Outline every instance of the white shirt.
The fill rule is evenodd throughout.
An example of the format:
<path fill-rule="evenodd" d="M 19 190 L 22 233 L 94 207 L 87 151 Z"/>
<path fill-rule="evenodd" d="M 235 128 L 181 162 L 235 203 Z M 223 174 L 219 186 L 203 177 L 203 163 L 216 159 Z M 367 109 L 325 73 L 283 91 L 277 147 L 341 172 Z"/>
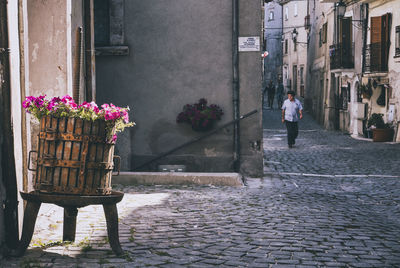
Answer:
<path fill-rule="evenodd" d="M 283 104 L 282 106 L 282 110 L 285 110 L 285 116 L 284 118 L 286 121 L 295 122 L 299 121 L 299 111 L 302 110 L 303 110 L 303 108 L 300 101 L 298 99 L 294 99 L 294 101 L 290 101 L 289 99 L 286 99 Z"/>

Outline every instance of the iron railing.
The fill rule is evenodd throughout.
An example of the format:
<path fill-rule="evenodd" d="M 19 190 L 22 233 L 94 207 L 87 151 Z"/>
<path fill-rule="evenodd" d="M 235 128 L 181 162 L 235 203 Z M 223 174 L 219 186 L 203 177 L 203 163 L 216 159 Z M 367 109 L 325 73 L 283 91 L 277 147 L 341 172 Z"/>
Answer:
<path fill-rule="evenodd" d="M 338 43 L 338 44 L 331 45 L 329 48 L 330 60 L 330 66 L 331 70 L 334 69 L 349 69 L 354 68 L 354 43 L 351 44 L 351 48 L 345 47 L 342 43 Z"/>
<path fill-rule="evenodd" d="M 388 70 L 387 56 L 386 50 L 385 52 L 386 47 L 383 43 L 379 42 L 380 43 L 375 43 L 369 44 L 366 46 L 365 55 L 364 67 L 365 73 L 382 72 L 387 72 Z"/>

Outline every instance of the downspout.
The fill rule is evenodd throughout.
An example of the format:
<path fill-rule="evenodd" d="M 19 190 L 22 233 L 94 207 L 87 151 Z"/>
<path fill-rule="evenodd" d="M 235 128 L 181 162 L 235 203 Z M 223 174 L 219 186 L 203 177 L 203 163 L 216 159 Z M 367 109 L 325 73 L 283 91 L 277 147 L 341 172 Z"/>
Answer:
<path fill-rule="evenodd" d="M 239 26 L 239 0 L 232 0 L 232 14 L 233 12 L 232 21 L 232 49 L 233 81 L 233 117 L 235 121 L 233 135 L 233 145 L 234 149 L 233 158 L 233 167 L 235 172 L 240 172 L 240 122 L 238 119 L 240 118 L 239 87 L 239 59 L 238 48 Z"/>
<path fill-rule="evenodd" d="M 15 249 L 18 245 L 19 240 L 18 223 L 17 181 L 16 176 L 14 150 L 14 144 L 11 117 L 11 96 L 10 77 L 9 54 L 7 15 L 7 1 L 1 1 L 0 8 L 0 77 L 2 77 L 2 81 L 0 81 L 0 128 L 1 164 L 1 177 L 5 190 L 5 202 L 0 209 L 4 209 L 5 242 L 8 248 Z"/>
<path fill-rule="evenodd" d="M 364 74 L 365 68 L 366 47 L 367 45 L 367 31 L 368 27 L 369 5 L 367 4 L 363 4 L 362 7 L 362 16 L 363 16 L 362 20 L 363 25 L 362 26 L 363 34 L 363 38 L 362 57 L 362 61 L 363 59 L 362 66 L 362 74 Z"/>

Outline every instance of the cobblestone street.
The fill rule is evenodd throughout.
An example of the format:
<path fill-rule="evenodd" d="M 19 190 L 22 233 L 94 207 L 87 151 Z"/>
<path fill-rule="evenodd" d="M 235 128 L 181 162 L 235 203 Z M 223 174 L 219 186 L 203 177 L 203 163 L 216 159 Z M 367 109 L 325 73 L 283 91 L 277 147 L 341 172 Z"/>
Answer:
<path fill-rule="evenodd" d="M 1 267 L 116 267 L 336 267 L 400 267 L 400 173 L 399 168 L 400 144 L 382 143 L 354 139 L 342 133 L 324 130 L 313 121 L 307 113 L 300 123 L 300 134 L 293 149 L 287 149 L 285 128 L 280 121 L 280 111 L 264 110 L 264 149 L 265 153 L 264 178 L 248 178 L 245 187 L 179 186 L 132 186 L 115 189 L 125 191 L 125 197 L 118 205 L 121 244 L 126 253 L 121 257 L 115 256 L 110 249 L 106 236 L 104 213 L 100 206 L 90 206 L 79 210 L 76 242 L 72 244 L 61 244 L 62 230 L 62 209 L 52 205 L 43 204 L 39 214 L 32 242 L 24 257 L 2 260 Z"/>

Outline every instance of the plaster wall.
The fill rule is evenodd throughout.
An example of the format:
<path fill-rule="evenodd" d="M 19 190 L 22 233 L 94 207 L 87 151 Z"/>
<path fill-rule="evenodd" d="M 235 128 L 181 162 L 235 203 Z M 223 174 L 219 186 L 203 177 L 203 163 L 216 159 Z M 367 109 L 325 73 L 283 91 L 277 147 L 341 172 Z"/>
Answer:
<path fill-rule="evenodd" d="M 307 14 L 307 1 L 291 1 L 283 5 L 283 25 L 284 29 L 283 34 L 284 38 L 288 40 L 288 52 L 286 55 L 284 50 L 283 53 L 283 65 L 287 66 L 288 76 L 291 81 L 291 88 L 286 87 L 285 90 L 293 90 L 297 91 L 299 97 L 300 80 L 299 73 L 300 67 L 304 67 L 304 79 L 305 77 L 306 68 L 307 60 L 307 33 L 304 28 L 304 19 Z M 292 39 L 292 33 L 295 28 L 297 32 L 297 47 L 295 52 L 294 48 L 294 43 Z M 296 77 L 293 77 L 293 65 L 297 65 L 297 72 Z M 293 89 L 294 80 L 297 80 L 297 89 Z M 286 7 L 288 11 L 288 16 L 286 19 Z M 285 82 L 285 77 L 284 80 L 284 85 L 288 85 Z M 294 12 L 297 8 L 297 14 Z"/>
<path fill-rule="evenodd" d="M 309 8 L 311 24 L 309 32 L 309 45 L 307 59 L 307 70 L 305 102 L 307 109 L 320 124 L 323 124 L 326 119 L 326 114 L 331 108 L 329 105 L 329 63 L 329 45 L 332 44 L 332 36 L 334 26 L 331 19 L 332 8 L 332 4 L 325 4 L 318 2 L 309 2 Z M 325 22 L 327 25 L 327 38 L 325 43 L 320 41 L 320 33 Z"/>
<path fill-rule="evenodd" d="M 28 31 L 29 45 L 28 51 L 29 63 L 29 93 L 32 95 L 37 95 L 41 93 L 45 93 L 49 96 L 55 96 L 68 93 L 67 86 L 67 17 L 67 0 L 42 1 L 36 0 L 27 1 L 28 23 L 29 27 Z"/>
<path fill-rule="evenodd" d="M 204 97 L 211 103 L 217 104 L 222 107 L 224 114 L 217 127 L 233 119 L 232 94 L 232 1 L 226 0 L 207 1 L 189 0 L 153 0 L 145 1 L 134 0 L 125 2 L 125 44 L 129 46 L 130 56 L 96 56 L 96 73 L 97 99 L 99 103 L 110 102 L 122 106 L 130 106 L 132 119 L 136 122 L 136 126 L 123 132 L 118 138 L 116 153 L 122 156 L 122 170 L 130 170 L 162 153 L 193 139 L 202 134 L 193 131 L 189 125 L 176 124 L 176 117 L 186 103 L 194 103 Z M 146 169 L 155 170 L 158 164 L 186 164 L 189 171 L 232 171 L 233 140 L 232 127 L 228 127 L 214 135 L 177 151 L 171 155 L 163 158 Z M 261 71 L 260 52 L 248 52 L 240 55 L 241 112 L 245 113 L 261 106 Z M 261 36 L 261 5 L 260 1 L 240 1 L 240 36 Z M 247 139 L 261 141 L 261 113 L 250 118 L 243 120 L 242 132 L 243 154 L 249 155 Z M 258 163 L 262 160 L 262 155 L 257 151 Z M 257 172 L 263 169 L 261 163 L 257 168 Z"/>

